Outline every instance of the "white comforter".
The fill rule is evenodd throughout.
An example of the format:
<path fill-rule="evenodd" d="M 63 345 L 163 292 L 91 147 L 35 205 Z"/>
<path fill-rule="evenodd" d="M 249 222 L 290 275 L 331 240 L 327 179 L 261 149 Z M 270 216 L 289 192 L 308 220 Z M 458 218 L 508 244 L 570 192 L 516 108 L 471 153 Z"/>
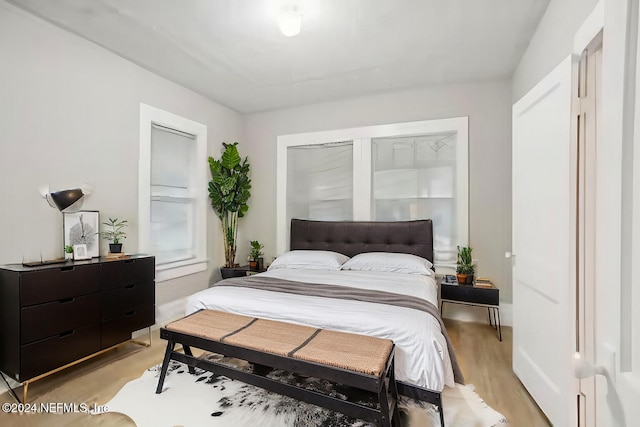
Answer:
<path fill-rule="evenodd" d="M 189 296 L 186 307 L 186 315 L 202 309 L 211 309 L 307 325 L 319 328 L 333 329 L 391 339 L 396 343 L 396 379 L 441 392 L 445 385 L 454 386 L 453 374 L 445 339 L 441 333 L 438 321 L 425 312 L 401 307 L 357 301 L 307 296 L 225 286 L 210 288 Z M 437 287 L 433 276 L 409 274 L 353 271 L 329 271 L 277 269 L 259 275 L 301 282 L 331 284 L 385 291 L 414 296 L 430 301 L 437 306 Z"/>

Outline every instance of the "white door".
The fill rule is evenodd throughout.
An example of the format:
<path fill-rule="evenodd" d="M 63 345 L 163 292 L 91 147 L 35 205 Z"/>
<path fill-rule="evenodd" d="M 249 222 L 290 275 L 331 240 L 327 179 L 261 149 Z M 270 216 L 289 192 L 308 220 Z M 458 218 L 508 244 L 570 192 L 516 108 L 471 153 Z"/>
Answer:
<path fill-rule="evenodd" d="M 597 169 L 596 230 L 596 319 L 595 342 L 597 372 L 603 374 L 596 376 L 596 426 L 627 427 L 640 425 L 640 74 L 638 30 L 639 12 L 637 2 L 607 2 L 603 47 L 603 136 L 598 142 Z"/>
<path fill-rule="evenodd" d="M 513 370 L 551 422 L 559 427 L 576 425 L 576 406 L 577 384 L 572 371 L 572 356 L 575 350 L 575 287 L 571 283 L 571 185 L 573 168 L 571 164 L 571 86 L 572 64 L 569 56 L 513 106 L 513 251 L 515 255 L 513 273 Z"/>

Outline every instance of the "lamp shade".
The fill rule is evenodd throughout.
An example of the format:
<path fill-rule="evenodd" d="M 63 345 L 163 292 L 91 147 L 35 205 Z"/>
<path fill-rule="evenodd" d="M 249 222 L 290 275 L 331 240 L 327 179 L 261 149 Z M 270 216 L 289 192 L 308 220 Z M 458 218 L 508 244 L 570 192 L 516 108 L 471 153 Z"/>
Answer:
<path fill-rule="evenodd" d="M 51 199 L 54 203 L 57 208 L 61 211 L 69 210 L 70 207 L 83 198 L 84 194 L 80 188 L 75 188 L 77 189 L 72 189 L 59 191 L 50 193 L 49 195 Z M 78 210 L 81 206 L 77 206 Z"/>

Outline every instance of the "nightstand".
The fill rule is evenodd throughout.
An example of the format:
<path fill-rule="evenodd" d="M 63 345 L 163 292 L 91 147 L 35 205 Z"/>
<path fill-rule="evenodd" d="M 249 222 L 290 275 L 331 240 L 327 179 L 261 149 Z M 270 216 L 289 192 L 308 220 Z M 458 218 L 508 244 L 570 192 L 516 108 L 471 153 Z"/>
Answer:
<path fill-rule="evenodd" d="M 250 270 L 248 265 L 242 266 L 229 268 L 223 267 L 220 268 L 222 279 L 237 277 L 242 277 L 267 271 L 268 270 L 264 269 L 258 271 Z"/>
<path fill-rule="evenodd" d="M 490 288 L 480 287 L 473 285 L 460 285 L 456 282 L 447 282 L 443 279 L 440 284 L 440 291 L 441 297 L 440 312 L 443 313 L 443 306 L 445 302 L 459 304 L 474 306 L 487 307 L 489 320 L 489 324 L 497 330 L 499 338 L 502 342 L 499 306 L 499 289 L 492 285 Z"/>

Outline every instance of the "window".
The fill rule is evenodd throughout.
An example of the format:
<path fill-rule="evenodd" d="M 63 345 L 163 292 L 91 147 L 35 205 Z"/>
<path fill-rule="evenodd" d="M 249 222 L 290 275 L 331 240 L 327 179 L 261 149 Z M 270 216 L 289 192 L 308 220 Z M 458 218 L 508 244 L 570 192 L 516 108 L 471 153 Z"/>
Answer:
<path fill-rule="evenodd" d="M 206 210 L 207 206 L 206 179 L 207 166 L 206 147 L 206 126 L 141 103 L 140 109 L 139 226 L 139 243 L 141 252 L 156 256 L 157 282 L 205 270 L 206 266 Z"/>
<path fill-rule="evenodd" d="M 391 221 L 421 219 L 432 219 L 434 227 L 435 265 L 441 267 L 451 268 L 455 266 L 457 245 L 468 245 L 468 162 L 467 117 L 355 128 L 278 137 L 278 196 L 277 251 L 282 254 L 287 248 L 290 218 L 326 220 L 366 220 Z"/>
<path fill-rule="evenodd" d="M 347 220 L 352 218 L 353 196 L 352 178 L 353 174 L 353 150 L 351 141 L 332 144 L 293 146 L 288 148 L 287 223 L 292 218 L 311 218 L 321 220 Z"/>

